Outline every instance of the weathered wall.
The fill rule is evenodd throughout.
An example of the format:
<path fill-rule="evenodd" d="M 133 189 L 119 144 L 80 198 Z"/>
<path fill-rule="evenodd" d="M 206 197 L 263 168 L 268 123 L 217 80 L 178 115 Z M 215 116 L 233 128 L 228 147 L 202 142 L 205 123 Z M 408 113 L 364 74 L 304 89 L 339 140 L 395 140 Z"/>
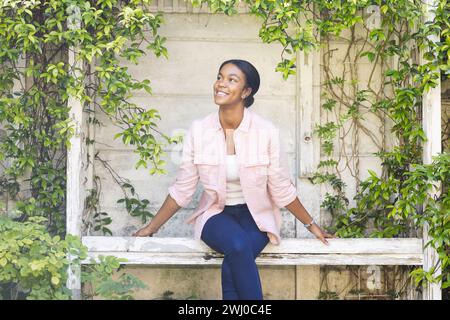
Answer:
<path fill-rule="evenodd" d="M 221 300 L 221 290 L 220 267 L 212 267 L 200 266 L 180 268 L 173 266 L 162 268 L 151 267 L 147 268 L 137 267 L 126 267 L 124 271 L 132 274 L 143 280 L 149 289 L 138 291 L 135 295 L 136 299 L 165 299 L 164 294 L 167 290 L 173 293 L 169 297 L 173 299 L 206 299 Z M 295 267 L 291 266 L 264 266 L 259 268 L 262 284 L 264 298 L 268 300 L 273 299 L 277 299 L 288 300 L 295 299 L 296 284 L 293 280 L 295 276 Z"/>
<path fill-rule="evenodd" d="M 407 266 L 330 266 L 326 267 L 314 266 L 297 267 L 293 266 L 260 266 L 259 270 L 263 289 L 264 300 L 325 299 L 368 300 L 391 300 L 398 299 L 421 300 L 421 291 L 415 289 L 411 279 L 406 276 L 412 268 Z M 141 300 L 164 299 L 203 299 L 221 300 L 220 267 L 198 266 L 180 268 L 175 266 L 169 266 L 164 268 L 156 267 L 141 267 L 127 266 L 115 276 L 119 276 L 124 272 L 131 273 L 143 281 L 149 288 L 136 291 L 134 297 Z"/>

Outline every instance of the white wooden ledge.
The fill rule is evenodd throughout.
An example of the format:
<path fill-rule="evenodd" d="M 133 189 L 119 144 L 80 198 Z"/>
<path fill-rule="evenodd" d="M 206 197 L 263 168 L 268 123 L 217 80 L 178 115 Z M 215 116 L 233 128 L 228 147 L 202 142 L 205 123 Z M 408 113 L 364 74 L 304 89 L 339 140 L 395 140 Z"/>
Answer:
<path fill-rule="evenodd" d="M 283 239 L 281 245 L 276 246 L 269 243 L 256 260 L 257 264 L 264 265 L 423 265 L 423 258 L 422 239 L 418 238 L 359 238 L 355 239 L 329 239 L 330 246 L 325 245 L 317 239 Z M 96 262 L 99 255 L 109 255 L 128 259 L 124 264 L 137 265 L 218 265 L 222 263 L 223 255 L 214 251 L 201 241 L 190 238 L 136 237 L 118 237 L 91 236 L 82 238 L 82 243 L 88 247 L 88 258 L 81 263 L 90 264 L 93 257 Z"/>

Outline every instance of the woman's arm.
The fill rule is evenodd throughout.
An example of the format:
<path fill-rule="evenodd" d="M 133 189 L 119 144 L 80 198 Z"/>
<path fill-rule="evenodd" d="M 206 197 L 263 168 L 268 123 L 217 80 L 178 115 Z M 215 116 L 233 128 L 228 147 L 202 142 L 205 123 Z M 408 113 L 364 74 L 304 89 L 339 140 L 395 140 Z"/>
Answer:
<path fill-rule="evenodd" d="M 133 236 L 149 236 L 158 231 L 160 227 L 172 217 L 180 208 L 187 207 L 191 201 L 196 190 L 196 187 L 199 180 L 199 176 L 197 168 L 194 162 L 193 131 L 195 123 L 193 123 L 188 130 L 183 140 L 183 146 L 181 163 L 179 167 L 175 181 L 168 188 L 169 192 L 163 204 L 151 221 L 149 225 L 138 230 Z"/>
<path fill-rule="evenodd" d="M 313 219 L 308 213 L 299 200 L 297 196 L 294 201 L 293 201 L 285 207 L 301 222 L 304 224 L 309 224 L 312 220 Z"/>
<path fill-rule="evenodd" d="M 133 234 L 133 236 L 139 236 L 143 237 L 146 236 L 150 236 L 157 232 L 160 228 L 163 225 L 181 208 L 169 194 L 166 198 L 163 204 L 151 221 L 148 225 L 142 228 Z"/>
<path fill-rule="evenodd" d="M 308 213 L 299 200 L 297 196 L 296 199 L 286 206 L 286 207 L 298 220 L 304 224 L 309 224 L 314 220 Z M 312 225 L 307 228 L 310 232 L 314 234 L 320 241 L 327 245 L 329 244 L 326 238 L 337 238 L 333 235 L 323 231 L 317 224 L 313 223 Z"/>
<path fill-rule="evenodd" d="M 279 208 L 286 207 L 298 220 L 304 224 L 309 224 L 313 219 L 308 213 L 299 200 L 297 196 L 297 190 L 291 177 L 288 163 L 287 154 L 284 148 L 284 144 L 280 138 L 280 133 L 278 129 L 274 127 L 271 131 L 270 144 L 269 150 L 270 158 L 268 181 L 268 189 L 275 203 Z M 333 238 L 334 236 L 321 230 L 319 226 L 315 223 L 306 228 L 325 244 L 329 244 L 326 238 Z"/>

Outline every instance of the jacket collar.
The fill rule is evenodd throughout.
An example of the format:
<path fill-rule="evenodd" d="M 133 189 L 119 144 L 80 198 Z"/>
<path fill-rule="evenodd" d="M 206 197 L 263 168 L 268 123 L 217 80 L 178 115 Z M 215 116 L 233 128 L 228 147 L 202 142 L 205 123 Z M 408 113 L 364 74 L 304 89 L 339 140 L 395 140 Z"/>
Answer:
<path fill-rule="evenodd" d="M 241 130 L 245 132 L 248 132 L 250 126 L 251 118 L 251 111 L 244 107 L 244 111 L 243 118 L 240 124 L 236 130 Z M 219 115 L 219 111 L 215 112 L 212 118 L 212 124 L 216 130 L 220 130 L 222 127 L 220 123 Z"/>

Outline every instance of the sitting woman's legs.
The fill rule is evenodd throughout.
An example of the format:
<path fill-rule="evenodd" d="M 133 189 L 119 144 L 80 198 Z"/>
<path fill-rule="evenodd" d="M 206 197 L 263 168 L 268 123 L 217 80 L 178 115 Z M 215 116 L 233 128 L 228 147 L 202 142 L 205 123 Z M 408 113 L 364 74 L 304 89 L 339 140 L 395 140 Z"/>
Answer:
<path fill-rule="evenodd" d="M 206 244 L 216 251 L 224 254 L 224 260 L 222 266 L 222 291 L 224 300 L 233 299 L 263 300 L 260 279 L 255 259 L 268 242 L 266 234 L 258 229 L 249 212 L 242 208 L 238 209 L 226 209 L 224 211 L 209 218 L 204 227 L 201 238 Z"/>

